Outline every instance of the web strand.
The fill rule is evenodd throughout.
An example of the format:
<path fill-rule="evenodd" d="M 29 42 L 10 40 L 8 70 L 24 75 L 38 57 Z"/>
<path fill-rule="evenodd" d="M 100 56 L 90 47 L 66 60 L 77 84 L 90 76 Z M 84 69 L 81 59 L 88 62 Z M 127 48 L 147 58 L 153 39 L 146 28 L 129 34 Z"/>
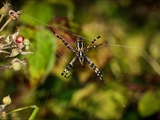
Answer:
<path fill-rule="evenodd" d="M 121 47 L 125 48 L 138 49 L 143 49 L 145 47 L 141 47 L 129 46 L 116 44 L 104 43 L 104 45 L 116 47 Z"/>
<path fill-rule="evenodd" d="M 115 44 L 107 43 L 103 43 L 104 46 L 121 47 L 123 48 L 136 49 L 141 49 L 144 47 L 138 47 L 130 46 Z M 82 36 L 76 34 L 68 31 L 66 30 L 64 30 L 60 28 L 52 26 L 53 29 L 61 31 L 74 36 L 83 38 L 83 39 L 91 41 L 93 39 L 89 39 Z M 31 16 L 23 11 L 22 12 L 21 14 L 27 16 L 27 17 L 36 21 L 46 26 L 47 27 L 52 27 L 50 25 L 32 16 Z M 78 76 L 75 75 L 73 70 L 71 69 L 74 76 L 78 79 Z M 63 56 L 59 55 L 59 56 L 65 60 L 66 63 L 66 60 Z M 55 57 L 59 62 L 59 60 L 55 55 Z M 13 6 L 13 9 L 14 7 L 17 11 L 17 8 Z M 112 54 L 111 52 L 110 54 Z M 86 69 L 88 69 L 87 67 Z"/>
<path fill-rule="evenodd" d="M 83 38 L 83 39 L 91 41 L 92 39 L 87 38 L 80 35 L 76 34 L 72 32 L 70 32 L 66 30 L 53 26 L 51 26 L 48 24 L 38 19 L 37 19 L 34 17 L 26 13 L 24 13 L 26 12 L 22 10 L 22 13 L 20 13 L 28 17 L 29 18 L 30 18 L 46 26 L 47 27 L 51 27 L 56 30 L 61 31 L 63 32 L 74 36 Z M 130 48 L 133 49 L 142 49 L 145 47 L 141 47 L 129 46 L 116 44 L 104 43 L 104 45 L 116 47 Z M 12 5 L 12 8 L 17 11 L 18 10 L 17 7 L 16 7 Z"/>

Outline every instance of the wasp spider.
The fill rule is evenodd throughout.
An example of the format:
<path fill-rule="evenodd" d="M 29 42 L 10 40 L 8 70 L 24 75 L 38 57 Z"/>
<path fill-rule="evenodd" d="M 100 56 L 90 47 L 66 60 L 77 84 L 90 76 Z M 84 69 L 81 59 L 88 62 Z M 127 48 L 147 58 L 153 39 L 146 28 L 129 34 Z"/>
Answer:
<path fill-rule="evenodd" d="M 74 63 L 79 59 L 80 62 L 83 66 L 85 60 L 91 67 L 92 67 L 96 74 L 103 83 L 105 86 L 104 81 L 102 74 L 93 62 L 87 57 L 85 53 L 89 51 L 94 48 L 96 48 L 102 45 L 103 45 L 103 43 L 92 46 L 92 45 L 96 40 L 100 38 L 100 36 L 97 37 L 92 40 L 94 41 L 91 41 L 91 42 L 85 49 L 83 39 L 80 37 L 77 38 L 76 43 L 76 48 L 71 47 L 66 41 L 57 34 L 56 34 L 51 26 L 49 26 L 51 30 L 57 38 L 61 40 L 67 48 L 76 54 L 76 55 L 72 60 L 67 66 L 65 70 L 61 73 L 61 75 L 67 78 L 68 78 L 72 75 L 68 75 L 69 70 L 73 67 Z"/>

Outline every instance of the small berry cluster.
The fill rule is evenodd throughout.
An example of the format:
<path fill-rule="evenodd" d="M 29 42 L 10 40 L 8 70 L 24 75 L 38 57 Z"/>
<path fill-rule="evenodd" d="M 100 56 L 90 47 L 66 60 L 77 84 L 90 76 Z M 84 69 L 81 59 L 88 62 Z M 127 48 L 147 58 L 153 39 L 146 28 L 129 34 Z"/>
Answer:
<path fill-rule="evenodd" d="M 6 116 L 6 112 L 4 111 L 5 107 L 9 105 L 10 103 L 11 105 L 11 99 L 9 95 L 5 97 L 4 97 L 2 101 L 3 103 L 4 104 L 0 105 L 0 118 L 4 118 Z"/>
<path fill-rule="evenodd" d="M 15 33 L 8 35 L 6 38 L 5 35 L 0 36 L 0 54 L 2 53 L 7 54 L 6 57 L 15 57 L 19 54 L 24 55 L 32 54 L 33 53 L 26 50 L 29 50 L 29 46 L 31 45 L 29 40 L 24 38 L 23 36 L 17 34 L 19 34 L 19 28 L 17 27 L 18 30 Z M 11 5 L 9 3 L 5 3 L 3 7 L 0 9 L 0 13 L 1 17 L 0 18 L 0 22 L 2 21 L 4 17 L 8 15 L 9 17 L 7 21 L 5 23 L 0 29 L 0 32 L 4 29 L 9 22 L 13 21 L 18 20 L 19 16 L 19 14 L 22 12 L 20 11 L 15 12 L 15 11 L 11 9 Z M 26 65 L 26 61 L 24 60 L 22 60 L 22 61 L 17 58 L 15 58 L 11 61 L 10 65 L 1 65 L 0 67 L 3 68 L 11 68 L 16 71 L 20 70 L 23 65 Z"/>

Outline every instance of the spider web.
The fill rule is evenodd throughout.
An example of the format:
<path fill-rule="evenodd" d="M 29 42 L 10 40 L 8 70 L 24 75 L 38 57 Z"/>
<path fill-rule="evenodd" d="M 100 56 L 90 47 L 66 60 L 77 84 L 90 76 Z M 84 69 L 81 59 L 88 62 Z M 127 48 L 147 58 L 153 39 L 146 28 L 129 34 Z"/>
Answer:
<path fill-rule="evenodd" d="M 121 69 L 117 62 L 113 62 L 112 66 L 108 66 L 112 61 L 108 60 L 105 65 L 100 61 L 96 61 L 97 58 L 100 59 L 98 56 L 103 54 L 104 52 L 111 56 L 113 59 L 122 60 L 118 57 L 127 55 L 128 53 L 119 52 L 118 50 L 124 49 L 130 51 L 137 52 L 142 49 L 145 50 L 149 49 L 148 47 L 134 46 L 125 45 L 113 44 L 107 39 L 106 42 L 103 46 L 90 51 L 86 55 L 92 60 L 102 73 L 105 80 L 106 87 L 103 86 L 98 78 L 90 66 L 86 64 L 84 68 L 76 61 L 76 67 L 71 68 L 72 79 L 60 81 L 56 80 L 54 82 L 53 78 L 56 79 L 58 78 L 52 75 L 48 75 L 44 83 L 42 84 L 38 84 L 30 90 L 26 89 L 25 94 L 26 103 L 23 105 L 28 105 L 28 103 L 33 103 L 40 107 L 40 115 L 49 119 L 64 119 L 62 118 L 68 119 L 72 118 L 81 119 L 98 119 L 101 115 L 103 119 L 104 118 L 101 113 L 103 111 L 109 113 L 103 106 L 107 106 L 114 109 L 119 109 L 122 113 L 125 111 L 130 111 L 134 106 L 130 106 L 129 102 L 132 98 L 130 94 L 125 91 L 124 87 L 118 85 L 121 84 L 133 90 L 138 89 L 142 93 L 140 87 L 136 88 L 136 87 L 133 83 L 138 82 L 133 79 L 134 69 L 128 65 L 127 70 Z M 153 67 L 157 65 L 157 64 L 147 52 L 143 52 L 141 56 L 145 59 L 141 59 L 140 64 L 145 64 L 149 68 L 152 66 L 155 71 L 159 74 L 157 67 Z M 53 55 L 59 65 L 60 64 L 60 59 L 64 60 L 67 66 L 74 56 L 68 59 L 63 55 L 63 51 L 60 51 L 57 55 Z M 54 27 L 52 28 L 57 29 L 60 31 L 65 32 L 73 36 L 79 37 L 79 36 L 89 43 L 95 36 L 91 39 L 82 36 L 65 30 Z M 69 102 L 62 99 L 66 99 L 65 95 L 59 96 L 58 89 L 63 89 L 66 94 L 72 93 L 72 95 Z M 81 81 L 81 76 L 87 72 L 91 72 L 91 74 L 88 81 Z M 27 15 L 28 17 L 40 22 L 43 25 L 48 27 L 49 25 L 31 16 L 24 12 L 23 11 L 22 15 Z M 157 92 L 159 89 L 159 85 L 157 85 L 152 97 L 156 96 Z M 50 106 L 54 106 L 54 108 L 49 111 L 46 109 Z M 117 91 L 116 86 L 122 91 L 116 94 L 115 91 Z M 66 85 L 63 85 L 64 88 L 60 88 L 62 82 L 66 82 Z M 36 103 L 29 99 L 37 99 Z M 117 103 L 115 107 L 113 104 L 112 100 Z M 94 44 L 100 43 L 98 39 Z M 31 79 L 27 76 L 26 74 L 26 79 Z M 150 60 L 149 64 L 145 61 Z M 104 70 L 106 67 L 111 69 Z M 117 48 L 117 51 L 113 49 L 111 48 Z M 25 84 L 27 89 L 27 82 L 23 84 Z M 57 47 L 65 47 L 64 45 Z M 136 63 L 131 63 L 129 64 L 133 65 Z M 96 58 L 94 60 L 94 53 Z M 113 118 L 110 116 L 107 118 Z M 115 82 L 115 81 L 119 83 L 117 84 Z M 139 96 L 135 92 L 136 95 Z M 72 51 L 67 50 L 70 52 Z M 115 97 L 112 99 L 110 98 Z M 95 115 L 93 114 L 98 113 Z M 79 84 L 79 86 L 76 85 Z M 72 90 L 69 89 L 72 88 Z M 35 97 L 38 96 L 38 98 Z"/>

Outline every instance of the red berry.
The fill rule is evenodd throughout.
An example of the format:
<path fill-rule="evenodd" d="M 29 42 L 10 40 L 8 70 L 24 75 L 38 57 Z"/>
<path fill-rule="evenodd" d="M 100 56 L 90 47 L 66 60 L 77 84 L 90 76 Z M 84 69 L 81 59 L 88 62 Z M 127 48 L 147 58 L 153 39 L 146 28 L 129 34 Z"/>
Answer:
<path fill-rule="evenodd" d="M 21 36 L 17 36 L 16 41 L 16 43 L 22 43 L 24 41 L 24 37 L 20 35 Z"/>

